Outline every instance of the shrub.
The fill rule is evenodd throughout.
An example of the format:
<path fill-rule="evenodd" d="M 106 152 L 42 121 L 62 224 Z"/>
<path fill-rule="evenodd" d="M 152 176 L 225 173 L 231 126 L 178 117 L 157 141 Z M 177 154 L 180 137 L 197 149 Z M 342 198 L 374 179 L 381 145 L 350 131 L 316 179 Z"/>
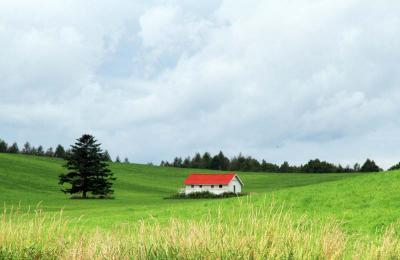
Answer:
<path fill-rule="evenodd" d="M 245 193 L 241 193 L 225 192 L 221 194 L 215 194 L 208 191 L 205 191 L 201 192 L 195 192 L 187 194 L 183 193 L 178 193 L 171 196 L 170 199 L 195 199 L 214 198 L 221 198 L 238 197 L 248 195 Z"/>

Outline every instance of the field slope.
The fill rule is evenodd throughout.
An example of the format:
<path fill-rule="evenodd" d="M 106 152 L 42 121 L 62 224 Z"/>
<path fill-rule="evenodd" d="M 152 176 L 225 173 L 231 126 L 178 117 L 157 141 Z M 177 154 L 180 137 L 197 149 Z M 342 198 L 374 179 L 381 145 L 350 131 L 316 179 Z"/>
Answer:
<path fill-rule="evenodd" d="M 117 179 L 115 183 L 115 199 L 107 200 L 85 200 L 71 199 L 62 193 L 57 183 L 57 175 L 64 171 L 62 167 L 63 160 L 23 155 L 0 154 L 0 201 L 8 208 L 12 205 L 23 210 L 40 204 L 45 212 L 56 212 L 63 208 L 65 215 L 72 219 L 82 217 L 88 228 L 98 226 L 106 229 L 122 223 L 132 223 L 142 219 L 155 219 L 163 221 L 172 217 L 186 219 L 196 219 L 209 214 L 231 214 L 239 207 L 245 207 L 240 199 L 196 200 L 178 200 L 164 199 L 177 191 L 182 185 L 184 179 L 189 172 L 205 172 L 205 170 L 191 169 L 180 169 L 133 164 L 110 164 Z M 350 233 L 363 233 L 371 235 L 378 233 L 389 225 L 397 221 L 400 216 L 400 171 L 371 174 L 291 174 L 239 173 L 245 184 L 245 191 L 252 194 L 243 200 L 251 200 L 252 205 L 273 204 L 283 207 L 299 217 L 305 214 L 317 219 L 326 220 L 334 218 L 343 221 L 344 228 Z"/>

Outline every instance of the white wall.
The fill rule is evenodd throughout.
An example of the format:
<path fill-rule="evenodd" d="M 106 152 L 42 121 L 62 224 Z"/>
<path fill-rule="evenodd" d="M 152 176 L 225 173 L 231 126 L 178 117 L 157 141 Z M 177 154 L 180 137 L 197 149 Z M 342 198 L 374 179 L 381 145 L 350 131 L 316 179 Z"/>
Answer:
<path fill-rule="evenodd" d="M 208 191 L 215 194 L 219 194 L 230 191 L 229 190 L 228 187 L 228 185 L 222 185 L 222 188 L 219 188 L 219 185 L 214 185 L 212 189 L 212 185 L 201 185 L 202 186 L 200 189 L 200 185 L 193 185 L 194 186 L 193 189 L 191 185 L 187 185 L 185 188 L 185 194 L 187 194 L 195 192 L 201 192 Z"/>
<path fill-rule="evenodd" d="M 228 188 L 229 192 L 231 192 L 240 193 L 242 189 L 242 185 L 241 184 L 237 178 L 236 175 L 233 180 L 229 183 Z"/>

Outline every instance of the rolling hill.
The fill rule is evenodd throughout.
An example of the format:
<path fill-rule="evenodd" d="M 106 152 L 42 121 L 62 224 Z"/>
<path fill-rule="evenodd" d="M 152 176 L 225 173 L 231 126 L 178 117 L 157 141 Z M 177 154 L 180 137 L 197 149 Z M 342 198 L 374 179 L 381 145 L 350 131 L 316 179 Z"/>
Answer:
<path fill-rule="evenodd" d="M 292 212 L 294 216 L 300 217 L 305 214 L 317 219 L 326 220 L 334 218 L 342 221 L 346 230 L 351 233 L 376 234 L 400 218 L 400 171 L 371 174 L 281 174 L 259 173 L 238 173 L 245 184 L 244 191 L 252 194 L 242 199 L 192 200 L 180 200 L 164 199 L 182 187 L 182 183 L 189 172 L 207 172 L 207 170 L 170 168 L 135 164 L 111 164 L 111 168 L 117 178 L 115 185 L 115 199 L 103 200 L 89 200 L 71 199 L 62 193 L 57 183 L 57 177 L 63 170 L 63 161 L 58 159 L 22 155 L 0 154 L 0 201 L 8 208 L 12 206 L 25 210 L 39 206 L 49 213 L 63 210 L 65 215 L 72 219 L 82 217 L 88 228 L 98 226 L 106 229 L 117 224 L 134 222 L 143 219 L 155 219 L 165 221 L 172 217 L 186 219 L 197 219 L 209 214 L 214 215 L 220 213 L 229 215 L 238 207 L 247 207 L 248 205 L 273 204 Z M 243 200 L 248 202 L 243 204 Z"/>

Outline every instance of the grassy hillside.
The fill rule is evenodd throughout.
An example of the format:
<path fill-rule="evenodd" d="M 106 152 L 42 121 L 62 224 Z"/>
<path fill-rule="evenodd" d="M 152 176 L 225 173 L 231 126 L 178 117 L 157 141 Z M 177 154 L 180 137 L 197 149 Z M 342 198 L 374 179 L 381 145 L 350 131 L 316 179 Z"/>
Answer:
<path fill-rule="evenodd" d="M 71 199 L 62 193 L 57 183 L 57 175 L 63 171 L 63 160 L 21 155 L 0 154 L 0 201 L 8 205 L 19 205 L 23 209 L 34 207 L 40 202 L 43 209 L 47 212 L 54 212 L 64 208 L 64 214 L 71 218 L 83 217 L 87 227 L 101 226 L 105 228 L 122 223 L 132 223 L 140 219 L 155 219 L 163 221 L 173 217 L 184 219 L 197 219 L 207 215 L 216 216 L 219 210 L 226 215 L 230 215 L 239 207 L 249 207 L 236 198 L 215 200 L 170 200 L 162 199 L 182 188 L 182 182 L 189 172 L 204 172 L 204 170 L 182 169 L 158 167 L 133 164 L 112 164 L 111 167 L 118 179 L 115 184 L 115 200 L 83 200 Z M 245 184 L 245 191 L 253 194 L 243 200 L 252 200 L 251 206 L 273 203 L 291 210 L 294 216 L 309 215 L 313 218 L 325 220 L 335 218 L 342 220 L 347 231 L 374 234 L 379 230 L 398 220 L 400 216 L 400 171 L 375 174 L 278 174 L 256 173 L 239 173 Z"/>

